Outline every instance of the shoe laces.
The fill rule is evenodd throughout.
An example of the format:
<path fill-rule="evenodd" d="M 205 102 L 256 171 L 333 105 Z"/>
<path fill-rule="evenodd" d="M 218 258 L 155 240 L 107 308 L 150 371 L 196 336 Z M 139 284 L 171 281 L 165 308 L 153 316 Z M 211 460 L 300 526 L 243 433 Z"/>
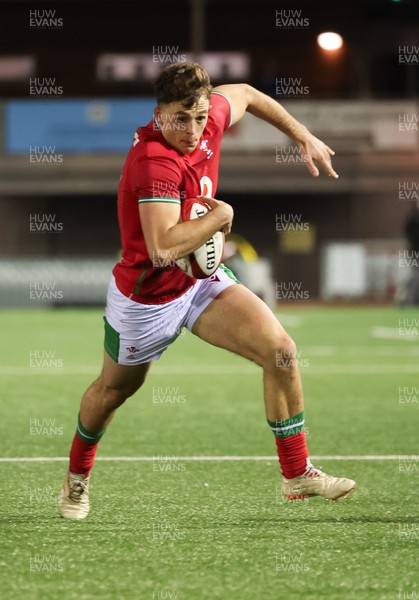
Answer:
<path fill-rule="evenodd" d="M 84 492 L 86 491 L 88 483 L 88 478 L 81 480 L 73 478 L 70 475 L 69 480 L 69 497 L 74 501 L 79 501 Z"/>
<path fill-rule="evenodd" d="M 321 471 L 321 469 L 314 467 L 311 463 L 307 463 L 307 466 L 305 471 L 303 475 L 307 477 L 320 477 L 324 475 L 323 471 Z"/>

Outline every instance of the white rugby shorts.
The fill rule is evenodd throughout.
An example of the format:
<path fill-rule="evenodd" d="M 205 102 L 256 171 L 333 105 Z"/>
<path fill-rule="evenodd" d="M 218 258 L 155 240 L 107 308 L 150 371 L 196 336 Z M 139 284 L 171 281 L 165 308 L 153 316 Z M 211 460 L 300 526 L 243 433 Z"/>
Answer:
<path fill-rule="evenodd" d="M 139 303 L 130 299 L 120 292 L 113 275 L 108 288 L 106 312 L 104 317 L 105 327 L 105 350 L 115 362 L 125 365 L 136 365 L 152 361 L 158 360 L 162 354 L 176 339 L 181 333 L 184 327 L 191 330 L 196 320 L 209 304 L 221 291 L 238 282 L 231 271 L 221 264 L 219 269 L 209 278 L 199 280 L 180 297 L 165 304 L 152 305 Z"/>

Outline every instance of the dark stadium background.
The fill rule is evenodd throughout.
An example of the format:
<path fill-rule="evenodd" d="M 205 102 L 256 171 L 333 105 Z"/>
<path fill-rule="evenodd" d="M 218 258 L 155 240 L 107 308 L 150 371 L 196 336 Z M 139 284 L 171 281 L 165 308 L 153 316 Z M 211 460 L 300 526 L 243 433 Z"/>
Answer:
<path fill-rule="evenodd" d="M 398 63 L 398 44 L 419 44 L 419 4 L 414 0 L 358 0 L 347 2 L 301 0 L 297 3 L 266 0 L 255 2 L 232 0 L 209 0 L 205 2 L 205 33 L 197 39 L 192 36 L 193 25 L 191 6 L 201 4 L 184 0 L 156 2 L 58 1 L 40 3 L 3 1 L 0 5 L 1 14 L 0 53 L 4 55 L 33 55 L 36 60 L 36 77 L 55 77 L 63 87 L 65 99 L 78 98 L 136 97 L 153 93 L 150 86 L 139 81 L 116 83 L 100 81 L 96 75 L 96 60 L 103 53 L 121 53 L 152 52 L 153 46 L 175 45 L 185 52 L 197 46 L 206 51 L 245 51 L 250 57 L 251 72 L 248 82 L 272 94 L 275 76 L 301 76 L 310 89 L 310 100 L 416 100 L 419 93 L 419 67 L 401 67 Z M 224 157 L 217 196 L 235 204 L 235 229 L 247 237 L 262 255 L 273 260 L 276 278 L 293 276 L 304 283 L 313 299 L 319 294 L 320 247 L 328 240 L 399 239 L 403 237 L 403 226 L 410 204 L 395 201 L 399 179 L 413 180 L 417 174 L 418 154 L 400 152 L 362 155 L 346 151 L 337 154 L 335 165 L 342 179 L 334 186 L 324 176 L 312 181 L 304 166 L 270 170 L 266 173 L 254 166 L 252 189 L 230 181 L 233 171 L 252 169 L 252 157 Z M 118 253 L 119 243 L 115 205 L 117 185 L 125 154 L 119 153 L 112 157 L 86 156 L 83 175 L 76 165 L 66 176 L 65 192 L 53 184 L 32 180 L 33 172 L 22 159 L 6 156 L 4 146 L 0 144 L 0 194 L 0 253 L 4 256 L 110 255 Z M 275 215 L 279 210 L 301 213 L 315 226 L 317 238 L 315 251 L 305 255 L 285 256 L 278 247 L 275 229 Z M 53 213 L 66 224 L 62 235 L 35 237 L 28 232 L 27 217 L 30 212 Z M 346 43 L 338 61 L 329 61 L 315 45 L 315 37 L 321 30 L 337 30 Z M 28 29 L 28 11 L 54 8 L 65 23 L 61 31 Z M 279 30 L 274 27 L 275 11 L 296 9 L 310 17 L 310 30 Z M 0 82 L 1 101 L 15 98 L 28 99 L 28 83 Z M 4 127 L 3 107 L 0 103 L 0 134 Z M 291 177 L 285 189 L 282 183 L 284 176 Z"/>

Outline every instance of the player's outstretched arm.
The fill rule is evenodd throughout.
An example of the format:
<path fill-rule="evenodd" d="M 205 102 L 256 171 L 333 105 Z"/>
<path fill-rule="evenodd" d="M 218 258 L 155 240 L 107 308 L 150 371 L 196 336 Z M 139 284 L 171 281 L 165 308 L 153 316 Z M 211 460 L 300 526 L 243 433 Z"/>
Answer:
<path fill-rule="evenodd" d="M 313 161 L 317 161 L 328 175 L 334 178 L 338 178 L 338 174 L 333 169 L 331 158 L 335 154 L 333 150 L 312 134 L 307 128 L 288 113 L 282 105 L 272 98 L 247 84 L 230 84 L 219 86 L 213 89 L 225 95 L 232 105 L 235 123 L 247 112 L 269 123 L 296 141 L 299 146 L 300 152 L 311 174 L 317 178 L 320 172 Z"/>

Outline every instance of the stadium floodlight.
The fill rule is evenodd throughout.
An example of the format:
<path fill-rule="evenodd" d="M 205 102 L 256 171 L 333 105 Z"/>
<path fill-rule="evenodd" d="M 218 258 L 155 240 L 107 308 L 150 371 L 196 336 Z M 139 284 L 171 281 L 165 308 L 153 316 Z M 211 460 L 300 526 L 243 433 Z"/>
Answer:
<path fill-rule="evenodd" d="M 317 42 L 320 47 L 324 50 L 328 51 L 332 51 L 337 50 L 341 48 L 343 44 L 343 40 L 342 36 L 337 33 L 333 32 L 324 32 L 319 34 L 317 38 Z"/>

